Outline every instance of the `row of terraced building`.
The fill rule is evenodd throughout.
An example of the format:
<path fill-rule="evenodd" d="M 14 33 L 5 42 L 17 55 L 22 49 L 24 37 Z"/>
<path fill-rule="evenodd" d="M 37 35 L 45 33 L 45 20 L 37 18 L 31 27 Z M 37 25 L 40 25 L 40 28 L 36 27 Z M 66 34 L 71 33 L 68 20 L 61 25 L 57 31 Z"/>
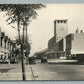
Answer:
<path fill-rule="evenodd" d="M 8 57 L 11 57 L 12 55 L 12 53 L 15 49 L 15 44 L 9 37 L 5 35 L 5 32 L 1 32 L 1 27 L 0 30 L 0 56 L 3 55 L 8 55 Z"/>

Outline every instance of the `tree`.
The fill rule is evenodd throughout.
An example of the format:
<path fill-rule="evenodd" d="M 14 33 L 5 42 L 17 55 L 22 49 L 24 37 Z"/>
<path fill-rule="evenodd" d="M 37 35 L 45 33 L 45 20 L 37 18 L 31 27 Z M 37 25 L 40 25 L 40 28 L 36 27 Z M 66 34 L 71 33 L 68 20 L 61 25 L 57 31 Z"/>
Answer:
<path fill-rule="evenodd" d="M 29 22 L 29 20 L 32 16 L 33 19 L 35 19 L 37 15 L 36 11 L 37 9 L 41 9 L 42 7 L 46 7 L 44 5 L 40 4 L 1 4 L 0 7 L 1 12 L 2 11 L 6 11 L 7 12 L 6 16 L 7 15 L 10 17 L 6 20 L 9 21 L 10 20 L 9 24 L 14 23 L 15 23 L 16 21 L 18 30 L 19 38 L 20 40 L 20 24 L 23 23 L 21 24 L 25 25 L 25 22 Z"/>
<path fill-rule="evenodd" d="M 22 70 L 23 80 L 26 80 L 25 75 L 24 61 L 24 57 L 23 53 L 24 49 L 23 50 L 24 38 L 24 29 L 26 28 L 27 31 L 27 26 L 30 21 L 31 18 L 34 19 L 36 18 L 37 14 L 36 10 L 39 9 L 40 9 L 45 6 L 41 4 L 1 4 L 0 7 L 1 12 L 2 11 L 6 11 L 7 12 L 6 16 L 7 15 L 10 17 L 6 20 L 8 21 L 11 20 L 9 24 L 14 23 L 16 22 L 17 24 L 18 33 L 19 39 L 21 45 L 21 49 L 22 53 L 21 52 L 22 58 Z M 23 42 L 21 41 L 20 36 L 20 27 L 21 23 L 23 26 Z"/>

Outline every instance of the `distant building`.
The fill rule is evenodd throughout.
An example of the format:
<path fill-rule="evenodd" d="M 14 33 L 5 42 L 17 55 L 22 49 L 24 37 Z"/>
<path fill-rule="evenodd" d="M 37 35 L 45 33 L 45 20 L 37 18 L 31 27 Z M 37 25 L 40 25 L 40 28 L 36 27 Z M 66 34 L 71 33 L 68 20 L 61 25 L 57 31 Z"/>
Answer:
<path fill-rule="evenodd" d="M 35 55 L 37 59 L 41 59 L 46 56 L 45 52 L 46 53 L 48 49 L 47 48 L 45 49 L 40 51 L 36 53 L 35 54 Z"/>

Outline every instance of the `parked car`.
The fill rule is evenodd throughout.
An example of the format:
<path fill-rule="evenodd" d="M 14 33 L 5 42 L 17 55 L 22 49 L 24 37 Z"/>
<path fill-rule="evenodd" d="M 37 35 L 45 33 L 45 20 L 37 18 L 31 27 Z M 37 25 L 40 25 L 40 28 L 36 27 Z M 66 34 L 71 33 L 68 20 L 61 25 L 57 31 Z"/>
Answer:
<path fill-rule="evenodd" d="M 47 57 L 42 57 L 41 59 L 41 63 L 47 63 Z"/>
<path fill-rule="evenodd" d="M 35 57 L 29 57 L 29 64 L 36 64 Z"/>
<path fill-rule="evenodd" d="M 12 57 L 11 59 L 10 57 L 10 63 L 17 63 L 19 62 L 15 59 L 17 58 Z"/>
<path fill-rule="evenodd" d="M 41 63 L 47 63 L 47 59 L 41 59 Z"/>

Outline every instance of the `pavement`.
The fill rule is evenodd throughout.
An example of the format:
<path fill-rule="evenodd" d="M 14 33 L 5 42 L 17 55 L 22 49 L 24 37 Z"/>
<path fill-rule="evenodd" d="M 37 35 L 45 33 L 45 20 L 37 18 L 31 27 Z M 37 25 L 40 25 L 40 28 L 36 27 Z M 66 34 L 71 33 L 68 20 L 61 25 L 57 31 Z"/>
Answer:
<path fill-rule="evenodd" d="M 13 64 L 9 64 L 5 63 L 7 64 L 0 64 L 0 79 L 1 81 L 6 80 L 22 80 L 22 76 L 21 71 L 22 73 L 21 68 L 21 63 Z"/>
<path fill-rule="evenodd" d="M 13 64 L 4 63 L 1 63 L 0 66 L 0 81 L 10 81 L 8 80 L 13 81 L 18 81 L 16 80 L 21 81 L 22 79 L 22 71 L 21 62 Z M 35 69 L 32 67 L 36 65 L 26 65 L 26 62 L 25 64 L 25 68 L 26 76 L 26 80 L 35 80 L 34 74 L 33 70 L 34 71 L 33 69 Z"/>
<path fill-rule="evenodd" d="M 47 63 L 54 64 L 70 64 L 68 63 L 73 64 L 78 62 L 78 60 L 72 60 L 60 59 L 49 59 L 48 58 Z"/>
<path fill-rule="evenodd" d="M 5 81 L 3 80 L 8 81 L 10 81 L 8 80 L 13 81 L 18 81 L 16 80 L 21 81 L 22 79 L 22 71 L 21 62 L 13 64 L 4 63 L 1 63 L 0 66 L 0 81 Z M 32 69 L 30 65 L 26 65 L 26 62 L 25 64 L 25 68 L 26 76 L 26 80 L 35 80 L 32 78 L 34 78 L 32 74 L 31 68 Z"/>
<path fill-rule="evenodd" d="M 26 75 L 26 79 L 27 81 L 34 80 L 35 80 L 34 77 L 34 75 L 31 65 L 26 65 L 25 68 Z"/>

